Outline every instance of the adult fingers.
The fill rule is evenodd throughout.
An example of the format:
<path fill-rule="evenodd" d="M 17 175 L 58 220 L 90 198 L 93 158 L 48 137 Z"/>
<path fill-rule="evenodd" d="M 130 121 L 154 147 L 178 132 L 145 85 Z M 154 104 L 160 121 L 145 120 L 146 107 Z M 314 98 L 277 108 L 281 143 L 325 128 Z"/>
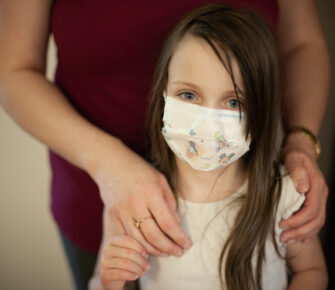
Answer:
<path fill-rule="evenodd" d="M 307 200 L 305 200 L 305 203 L 303 207 L 296 213 L 287 219 L 280 222 L 279 225 L 282 228 L 296 228 L 309 222 L 315 219 L 316 218 L 317 206 L 316 204 L 312 205 L 313 208 L 310 207 L 306 205 Z"/>
<path fill-rule="evenodd" d="M 141 231 L 141 230 L 136 227 L 135 226 L 135 222 L 133 218 L 131 217 L 124 217 L 123 224 L 126 230 L 127 234 L 133 237 L 144 246 L 147 252 L 153 255 L 158 256 L 167 256 L 166 254 L 161 252 L 161 251 L 150 244 L 143 235 Z M 151 215 L 148 211 L 146 214 L 140 216 L 142 217 Z"/>
<path fill-rule="evenodd" d="M 148 205 L 146 201 L 155 196 L 159 194 L 164 201 L 162 194 L 153 188 L 147 192 L 146 192 L 145 196 L 141 195 L 133 195 L 128 198 L 127 203 L 127 208 L 126 206 L 122 209 L 119 210 L 120 217 L 122 214 L 122 221 L 123 225 L 126 230 L 127 234 L 133 237 L 140 242 L 146 248 L 147 252 L 153 255 L 166 257 L 168 252 L 168 254 L 173 254 L 173 251 L 164 252 L 165 248 L 177 247 L 179 246 L 175 245 L 162 233 L 148 209 Z M 149 219 L 145 219 L 140 225 L 140 229 L 135 226 L 135 219 L 140 218 L 144 218 L 146 217 L 152 217 L 151 223 Z M 142 231 L 144 225 L 148 223 L 150 224 L 149 231 L 149 240 Z M 163 248 L 159 248 L 156 243 L 152 243 L 150 239 L 153 234 L 154 238 L 161 239 L 159 244 L 163 244 Z"/>
<path fill-rule="evenodd" d="M 183 248 L 188 249 L 191 247 L 191 242 L 180 226 L 174 218 L 169 209 L 164 199 L 159 195 L 157 194 L 152 196 L 149 204 L 149 208 L 153 215 L 160 229 L 167 235 L 175 242 Z M 165 246 L 161 244 L 159 239 L 156 239 L 156 236 L 154 232 L 146 232 L 144 228 L 142 229 L 147 238 L 147 234 L 152 238 L 155 245 L 160 248 Z"/>
<path fill-rule="evenodd" d="M 170 209 L 172 214 L 174 215 L 178 223 L 182 222 L 181 221 L 179 215 L 178 217 L 177 208 L 177 204 L 175 196 L 171 190 L 169 185 L 165 177 L 163 175 L 160 179 L 160 183 L 163 193 L 164 198 Z"/>
<path fill-rule="evenodd" d="M 316 231 L 313 231 L 305 238 L 300 241 L 303 243 L 307 243 L 311 240 L 318 235 L 318 230 L 314 230 Z"/>
<path fill-rule="evenodd" d="M 126 230 L 123 225 L 121 221 L 115 213 L 116 212 L 112 209 L 110 210 L 108 210 L 108 215 L 113 228 L 113 232 L 114 232 L 118 235 L 124 235 L 126 234 Z"/>
<path fill-rule="evenodd" d="M 162 231 L 157 225 L 157 224 L 154 219 L 149 219 L 151 220 L 147 220 L 141 224 L 141 230 L 146 239 L 149 243 L 163 252 L 171 255 L 180 256 L 183 254 L 183 249 L 171 241 Z"/>
<path fill-rule="evenodd" d="M 309 239 L 313 237 L 318 233 L 320 228 L 323 224 L 325 219 L 325 214 L 318 219 L 314 219 L 309 222 L 304 224 L 304 225 L 286 230 L 282 232 L 280 237 L 281 241 L 286 242 L 290 240 L 296 240 L 294 241 L 300 240 Z"/>
<path fill-rule="evenodd" d="M 302 229 L 309 230 L 307 231 L 312 232 L 315 230 L 319 231 L 319 230 L 323 224 L 324 216 L 318 216 L 318 218 L 315 218 L 316 215 L 312 212 L 315 210 L 309 207 L 305 206 L 301 210 L 294 215 L 288 219 L 281 222 L 279 227 L 286 228 L 290 228 L 286 230 L 281 234 L 281 240 L 286 241 L 290 239 L 300 240 L 306 237 L 302 236 L 309 234 Z"/>
<path fill-rule="evenodd" d="M 132 210 L 132 217 L 125 217 L 125 211 L 128 209 L 124 209 L 122 221 L 128 234 L 134 237 L 144 245 L 149 253 L 155 255 L 166 256 L 170 254 L 178 256 L 182 256 L 182 249 L 165 235 L 157 221 L 160 217 L 162 215 L 168 216 L 169 221 L 174 227 L 178 228 L 182 235 L 185 235 L 186 239 L 188 238 L 183 232 L 170 210 L 163 196 L 161 186 L 148 188 L 144 197 L 139 195 L 134 195 L 129 198 L 128 201 Z M 140 224 L 140 228 L 135 227 L 134 218 L 143 218 L 152 216 L 152 219 L 146 219 Z"/>
<path fill-rule="evenodd" d="M 285 231 L 281 234 L 281 241 L 298 240 L 307 240 L 315 236 L 323 225 L 325 221 L 325 214 L 326 202 L 328 194 L 328 189 L 326 185 L 322 176 L 322 175 L 316 173 L 311 179 L 312 180 L 311 185 L 310 191 L 306 195 L 306 199 L 303 208 L 294 215 L 288 219 L 280 223 L 280 227 L 288 228 L 286 227 L 293 228 Z"/>
<path fill-rule="evenodd" d="M 288 171 L 290 176 L 294 183 L 296 190 L 301 193 L 304 193 L 308 191 L 310 187 L 309 176 L 306 167 L 305 168 L 304 158 L 308 158 L 297 152 L 290 152 L 292 153 L 288 153 L 285 157 L 285 165 Z"/>
<path fill-rule="evenodd" d="M 306 195 L 306 199 L 303 208 L 295 214 L 288 219 L 280 222 L 280 227 L 285 228 L 291 227 L 295 228 L 299 226 L 312 221 L 315 220 L 314 224 L 318 230 L 320 229 L 324 223 L 325 217 L 325 212 L 326 202 L 328 194 L 328 189 L 322 178 L 316 177 L 312 178 L 311 186 L 310 191 Z"/>
<path fill-rule="evenodd" d="M 135 217 L 144 217 L 151 216 L 150 212 L 147 210 L 147 206 L 145 202 L 145 198 L 139 195 L 129 195 L 124 204 L 120 206 L 116 207 L 115 203 L 113 208 L 108 211 L 110 216 L 112 216 L 112 226 L 115 227 L 117 226 L 119 232 L 124 231 L 120 234 L 122 235 L 126 234 L 134 238 L 141 243 L 147 252 L 153 255 L 160 256 L 167 256 L 165 254 L 148 243 L 143 235 L 139 229 L 135 225 Z"/>
<path fill-rule="evenodd" d="M 318 232 L 319 231 L 313 231 L 313 232 L 304 237 L 303 239 L 299 240 L 292 239 L 284 242 L 288 243 L 287 244 L 298 242 L 304 243 L 305 244 L 307 243 L 316 236 L 317 236 Z"/>
<path fill-rule="evenodd" d="M 314 222 L 311 222 L 297 228 L 292 228 L 285 231 L 280 235 L 280 240 L 283 242 L 288 242 L 299 241 L 310 238 L 312 232 L 314 235 L 315 231 L 314 229 L 315 227 Z"/>

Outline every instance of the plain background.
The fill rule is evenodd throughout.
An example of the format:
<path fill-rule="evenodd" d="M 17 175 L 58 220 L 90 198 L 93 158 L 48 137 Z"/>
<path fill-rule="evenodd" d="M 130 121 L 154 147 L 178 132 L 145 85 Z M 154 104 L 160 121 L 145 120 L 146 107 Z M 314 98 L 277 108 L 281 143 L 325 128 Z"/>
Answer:
<path fill-rule="evenodd" d="M 50 170 L 48 162 L 47 148 L 31 137 L 16 125 L 1 108 L 0 113 L 0 290 L 27 290 L 72 289 L 72 283 L 68 268 L 62 249 L 56 226 L 49 211 L 50 199 L 49 189 L 50 185 Z M 328 108 L 320 134 L 322 153 L 319 163 L 330 188 L 329 208 L 331 203 L 335 206 L 333 195 L 335 170 L 333 163 L 335 159 L 334 149 L 335 139 L 335 89 L 332 85 L 329 100 Z M 331 0 L 317 0 L 320 16 L 331 54 L 335 49 L 335 35 L 334 31 L 335 25 L 335 2 Z M 48 68 L 47 77 L 52 81 L 56 60 L 56 50 L 52 40 L 48 54 Z M 328 230 L 323 230 L 323 237 L 329 241 L 334 238 L 330 233 L 330 229 L 334 227 L 331 210 L 328 216 Z M 332 68 L 335 68 L 334 58 L 332 58 Z M 325 254 L 330 257 L 330 251 Z M 335 81 L 334 75 L 331 82 Z"/>

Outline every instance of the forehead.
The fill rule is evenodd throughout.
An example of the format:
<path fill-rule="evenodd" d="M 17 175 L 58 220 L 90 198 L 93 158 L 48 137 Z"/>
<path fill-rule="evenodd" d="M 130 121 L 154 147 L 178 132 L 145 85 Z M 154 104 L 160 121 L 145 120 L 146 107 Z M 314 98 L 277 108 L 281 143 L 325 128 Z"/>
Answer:
<path fill-rule="evenodd" d="M 187 34 L 178 43 L 172 55 L 168 70 L 168 83 L 171 83 L 181 79 L 185 81 L 193 82 L 204 88 L 220 89 L 225 90 L 228 85 L 230 90 L 234 88 L 231 77 L 222 63 L 209 44 L 204 39 Z M 243 90 L 243 83 L 237 61 L 232 55 L 229 55 L 233 71 L 235 81 L 239 88 Z M 226 65 L 228 68 L 228 61 L 222 51 L 217 46 L 217 49 Z"/>

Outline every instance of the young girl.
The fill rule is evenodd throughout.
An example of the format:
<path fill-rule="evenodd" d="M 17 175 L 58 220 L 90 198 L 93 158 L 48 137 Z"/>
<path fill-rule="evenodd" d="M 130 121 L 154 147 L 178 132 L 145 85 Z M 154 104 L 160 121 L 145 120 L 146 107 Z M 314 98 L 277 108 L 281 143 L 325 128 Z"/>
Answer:
<path fill-rule="evenodd" d="M 192 240 L 192 247 L 180 257 L 147 257 L 144 247 L 130 236 L 118 236 L 111 227 L 106 212 L 104 216 L 104 237 L 95 276 L 91 281 L 91 288 L 120 290 L 134 287 L 134 280 L 140 277 L 139 284 L 141 290 L 182 289 L 224 289 L 235 290 L 265 289 L 272 290 L 287 289 L 287 263 L 291 274 L 289 289 L 325 289 L 327 282 L 326 268 L 320 244 L 317 238 L 306 244 L 298 243 L 284 244 L 279 241 L 280 230 L 278 226 L 279 221 L 292 215 L 304 203 L 304 195 L 299 194 L 283 168 L 277 165 L 279 117 L 280 108 L 278 58 L 275 44 L 270 33 L 261 19 L 253 13 L 243 10 L 236 10 L 224 5 L 206 5 L 193 10 L 178 23 L 169 35 L 160 57 L 156 71 L 148 120 L 152 149 L 152 160 L 159 170 L 164 173 L 176 194 L 182 227 Z M 139 230 L 152 220 L 152 216 L 146 216 L 133 221 Z"/>

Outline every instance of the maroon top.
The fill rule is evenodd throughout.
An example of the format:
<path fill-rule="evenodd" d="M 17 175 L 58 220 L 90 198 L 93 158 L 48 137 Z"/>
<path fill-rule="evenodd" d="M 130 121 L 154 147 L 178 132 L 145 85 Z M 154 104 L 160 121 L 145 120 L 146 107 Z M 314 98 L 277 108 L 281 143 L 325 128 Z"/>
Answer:
<path fill-rule="evenodd" d="M 145 152 L 145 118 L 148 101 L 148 94 L 151 84 L 155 62 L 158 56 L 160 46 L 169 29 L 187 12 L 200 4 L 223 1 L 185 0 L 127 0 L 55 0 L 52 15 L 52 29 L 58 49 L 58 64 L 55 79 L 55 83 L 81 115 L 110 134 L 118 137 L 133 150 L 143 156 Z M 96 184 L 85 172 L 73 166 L 57 155 L 50 152 L 52 172 L 52 211 L 55 219 L 63 233 L 76 244 L 94 253 L 98 250 L 102 232 L 101 224 L 103 207 Z M 263 14 L 271 24 L 274 32 L 278 13 L 276 0 L 232 0 L 227 2 L 239 6 L 245 3 Z"/>

